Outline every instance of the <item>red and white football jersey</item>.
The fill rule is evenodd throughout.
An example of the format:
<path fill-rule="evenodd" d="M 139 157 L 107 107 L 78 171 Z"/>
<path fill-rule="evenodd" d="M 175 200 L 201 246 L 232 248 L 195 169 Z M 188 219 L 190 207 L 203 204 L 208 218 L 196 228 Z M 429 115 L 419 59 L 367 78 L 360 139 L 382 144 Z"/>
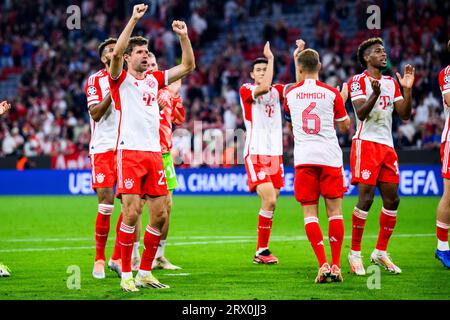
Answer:
<path fill-rule="evenodd" d="M 107 151 L 114 150 L 117 138 L 117 132 L 115 124 L 115 111 L 114 104 L 112 101 L 112 104 L 101 119 L 97 122 L 91 119 L 90 118 L 91 137 L 89 149 L 89 154 L 96 154 L 103 153 Z M 88 78 L 85 87 L 85 93 L 87 97 L 87 102 L 88 108 L 93 105 L 102 102 L 103 100 L 110 91 L 109 81 L 108 80 L 109 76 L 105 69 L 102 69 Z"/>
<path fill-rule="evenodd" d="M 168 88 L 164 88 L 158 91 L 158 97 L 164 101 L 167 106 L 160 111 L 160 137 L 161 149 L 163 154 L 167 153 L 171 151 L 173 145 L 172 140 L 172 132 L 173 124 L 179 125 L 184 122 L 185 113 L 184 108 L 182 104 L 182 98 L 180 97 L 175 98 L 172 94 Z"/>
<path fill-rule="evenodd" d="M 449 65 L 441 71 L 439 75 L 439 81 L 440 89 L 442 93 L 442 97 L 443 101 L 445 118 L 445 125 L 444 129 L 442 133 L 441 142 L 445 142 L 450 140 L 449 137 L 450 132 L 449 131 L 450 106 L 447 105 L 445 101 L 444 96 L 445 94 L 450 93 L 450 65 Z"/>
<path fill-rule="evenodd" d="M 273 85 L 268 93 L 260 96 L 255 99 L 254 92 L 256 85 L 252 84 L 243 84 L 240 89 L 240 102 L 243 112 L 246 129 L 246 141 L 244 151 L 244 157 L 248 155 L 260 155 L 277 156 L 282 155 L 283 151 L 282 144 L 282 129 L 281 106 L 280 102 L 282 98 L 284 89 L 284 85 L 280 84 Z"/>
<path fill-rule="evenodd" d="M 394 109 L 394 102 L 398 101 L 403 99 L 399 85 L 395 79 L 389 76 L 384 76 L 380 79 L 376 79 L 370 76 L 366 70 L 364 73 L 354 76 L 349 82 L 350 97 L 352 102 L 361 99 L 367 100 L 373 92 L 370 81 L 376 80 L 380 82 L 381 93 L 372 110 L 364 121 L 361 122 L 356 116 L 357 128 L 354 139 L 358 139 L 376 142 L 393 147 L 392 130 L 392 113 Z"/>
<path fill-rule="evenodd" d="M 160 118 L 159 107 L 157 101 L 157 96 L 158 90 L 168 85 L 168 74 L 164 71 L 157 71 L 145 74 L 144 79 L 138 80 L 124 69 L 117 80 L 109 79 L 112 97 L 115 103 L 115 107 L 117 111 L 117 128 L 118 132 L 116 148 L 120 150 L 131 150 L 161 152 L 159 131 L 160 123 Z"/>
<path fill-rule="evenodd" d="M 338 90 L 317 80 L 311 79 L 307 79 L 293 86 L 288 89 L 285 97 L 284 106 L 286 117 L 292 122 L 294 138 L 294 162 L 295 166 L 302 165 L 322 165 L 332 167 L 342 167 L 343 163 L 343 155 L 337 137 L 335 127 L 335 121 L 345 121 L 348 117 L 342 98 Z"/>

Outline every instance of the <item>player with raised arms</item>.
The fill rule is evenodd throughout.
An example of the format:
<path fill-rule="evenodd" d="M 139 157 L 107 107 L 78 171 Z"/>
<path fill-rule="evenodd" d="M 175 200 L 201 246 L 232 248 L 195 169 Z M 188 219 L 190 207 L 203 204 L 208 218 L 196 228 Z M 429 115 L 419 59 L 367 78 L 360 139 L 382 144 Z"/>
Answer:
<path fill-rule="evenodd" d="M 387 55 L 381 38 L 370 38 L 359 46 L 357 54 L 360 64 L 367 69 L 362 74 L 356 75 L 349 81 L 350 96 L 357 118 L 357 129 L 353 139 L 350 158 L 352 178 L 350 182 L 358 187 L 358 201 L 354 209 L 352 217 L 352 235 L 351 250 L 348 257 L 352 272 L 358 275 L 365 275 L 361 254 L 361 241 L 368 212 L 372 205 L 377 186 L 383 203 L 379 221 L 380 229 L 376 246 L 370 257 L 372 262 L 395 274 L 401 273 L 401 269 L 393 263 L 386 250 L 397 220 L 397 211 L 400 201 L 398 193 L 399 177 L 398 158 L 393 144 L 392 133 L 392 114 L 395 110 L 403 121 L 410 119 L 411 113 L 412 91 L 414 80 L 414 68 L 408 64 L 404 66 L 404 77 L 396 73 L 403 90 L 404 97 L 400 90 L 400 86 L 394 78 L 382 75 L 382 71 L 387 68 Z"/>
<path fill-rule="evenodd" d="M 320 283 L 327 282 L 329 278 L 334 281 L 343 282 L 340 264 L 341 249 L 344 236 L 344 226 L 342 212 L 342 198 L 347 188 L 343 173 L 343 155 L 336 136 L 335 123 L 339 128 L 340 132 L 346 132 L 350 125 L 350 120 L 345 109 L 343 98 L 338 90 L 319 81 L 319 72 L 321 68 L 320 58 L 318 52 L 312 49 L 303 50 L 304 41 L 297 41 L 297 48 L 293 55 L 296 60 L 296 78 L 298 82 L 287 90 L 284 102 L 285 117 L 287 121 L 291 123 L 294 136 L 294 163 L 295 167 L 294 190 L 296 199 L 303 207 L 305 231 L 319 263 L 319 270 L 315 282 Z M 323 236 L 318 219 L 318 202 L 321 194 L 324 198 L 329 222 L 328 235 L 332 252 L 331 268 L 328 262 L 324 248 Z M 346 99 L 345 86 L 343 94 Z"/>
<path fill-rule="evenodd" d="M 185 22 L 175 20 L 172 24 L 173 31 L 178 35 L 182 51 L 182 60 L 180 64 L 166 71 L 147 72 L 150 60 L 147 39 L 140 37 L 131 38 L 134 27 L 147 11 L 148 5 L 140 4 L 133 7 L 133 14 L 119 38 L 112 55 L 109 80 L 111 91 L 118 117 L 118 135 L 116 144 L 117 154 L 117 196 L 122 198 L 123 204 L 123 219 L 120 229 L 119 237 L 121 246 L 122 272 L 120 286 L 125 291 L 138 291 L 138 287 L 169 288 L 160 282 L 151 274 L 152 265 L 160 239 L 161 231 L 167 217 L 166 203 L 167 187 L 161 151 L 159 131 L 160 123 L 160 117 L 157 96 L 158 90 L 187 75 L 195 69 L 195 59 Z M 134 280 L 131 270 L 131 259 L 135 228 L 138 218 L 141 198 L 146 200 L 150 214 L 150 222 L 146 229 L 144 237 L 144 249 L 139 270 Z M 123 70 L 123 61 L 127 62 L 128 70 Z"/>
<path fill-rule="evenodd" d="M 255 84 L 246 83 L 240 87 L 240 103 L 242 108 L 246 130 L 246 139 L 244 151 L 244 158 L 250 192 L 257 192 L 261 200 L 258 223 L 258 235 L 256 251 L 253 261 L 256 264 L 278 264 L 278 258 L 273 255 L 269 249 L 269 241 L 275 207 L 280 191 L 284 184 L 284 170 L 283 166 L 281 102 L 285 85 L 279 84 L 272 85 L 274 66 L 274 57 L 271 51 L 269 41 L 264 46 L 264 58 L 258 58 L 252 62 L 250 75 Z"/>

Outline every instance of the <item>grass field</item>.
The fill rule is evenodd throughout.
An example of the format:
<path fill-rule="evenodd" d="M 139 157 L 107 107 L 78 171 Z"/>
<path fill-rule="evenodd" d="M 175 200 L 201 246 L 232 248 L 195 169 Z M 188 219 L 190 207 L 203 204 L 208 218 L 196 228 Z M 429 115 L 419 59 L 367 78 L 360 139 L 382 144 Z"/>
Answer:
<path fill-rule="evenodd" d="M 357 199 L 348 196 L 344 201 L 344 210 L 346 238 L 344 242 L 342 268 L 344 272 L 344 283 L 314 284 L 317 266 L 313 252 L 305 235 L 300 207 L 292 197 L 282 197 L 278 205 L 272 231 L 271 249 L 280 259 L 280 265 L 265 266 L 252 264 L 256 238 L 256 227 L 259 202 L 256 197 L 175 197 L 175 201 L 166 255 L 173 262 L 184 268 L 178 271 L 154 271 L 155 276 L 172 287 L 168 290 L 141 289 L 139 293 L 124 293 L 120 290 L 118 277 L 108 270 L 106 280 L 94 280 L 91 276 L 94 254 L 94 242 L 93 237 L 96 212 L 96 197 L 0 197 L 0 259 L 12 269 L 12 277 L 0 279 L 0 299 L 227 299 L 444 299 L 449 299 L 450 273 L 434 257 L 435 245 L 435 209 L 439 198 L 403 198 L 400 207 L 397 226 L 389 247 L 390 256 L 403 270 L 402 275 L 393 275 L 381 270 L 381 289 L 368 289 L 367 283 L 370 276 L 358 277 L 349 274 L 349 266 L 346 257 L 349 249 L 351 230 L 351 213 Z M 377 198 L 369 215 L 363 241 L 363 255 L 367 268 L 370 254 L 375 245 L 378 231 L 378 221 L 381 204 Z M 81 273 L 81 290 L 71 290 L 67 288 L 68 267 L 74 265 L 79 266 Z M 119 211 L 118 203 L 113 216 L 107 251 L 108 258 L 112 250 L 115 226 Z M 327 235 L 327 220 L 322 210 L 320 218 L 323 233 Z M 149 219 L 146 213 L 144 223 Z M 327 254 L 329 246 L 326 240 Z"/>

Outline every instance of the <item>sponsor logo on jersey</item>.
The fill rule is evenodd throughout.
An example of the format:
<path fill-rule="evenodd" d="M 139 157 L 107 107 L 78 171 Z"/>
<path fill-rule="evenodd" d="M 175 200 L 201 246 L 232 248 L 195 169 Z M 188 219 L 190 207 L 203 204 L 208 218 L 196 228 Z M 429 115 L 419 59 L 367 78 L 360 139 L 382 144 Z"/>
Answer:
<path fill-rule="evenodd" d="M 134 184 L 134 180 L 130 178 L 126 179 L 125 178 L 124 185 L 126 189 L 130 189 L 132 188 Z"/>
<path fill-rule="evenodd" d="M 92 86 L 88 87 L 88 88 L 87 92 L 89 96 L 95 95 L 97 92 L 97 88 L 96 90 L 95 86 Z"/>

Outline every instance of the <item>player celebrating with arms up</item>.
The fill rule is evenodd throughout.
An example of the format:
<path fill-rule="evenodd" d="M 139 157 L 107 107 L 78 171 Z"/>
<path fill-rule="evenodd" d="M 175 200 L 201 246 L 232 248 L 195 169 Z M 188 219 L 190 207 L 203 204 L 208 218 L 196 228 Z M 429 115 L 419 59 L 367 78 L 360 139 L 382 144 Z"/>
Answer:
<path fill-rule="evenodd" d="M 352 237 L 351 250 L 348 257 L 352 272 L 358 275 L 364 275 L 365 271 L 361 256 L 361 241 L 368 212 L 372 206 L 375 190 L 377 185 L 381 195 L 383 204 L 379 222 L 380 228 L 376 249 L 371 254 L 371 261 L 396 274 L 401 273 L 401 269 L 394 264 L 386 252 L 388 242 L 395 226 L 398 206 L 400 201 L 398 194 L 399 175 L 398 158 L 393 146 L 392 131 L 392 111 L 396 111 L 402 120 L 408 120 L 411 115 L 412 87 L 414 82 L 414 68 L 410 65 L 405 65 L 404 77 L 397 73 L 399 81 L 403 88 L 404 93 L 403 97 L 398 84 L 392 77 L 382 75 L 382 71 L 387 67 L 387 56 L 381 38 L 372 38 L 365 41 L 359 46 L 357 55 L 360 63 L 367 68 L 363 73 L 355 76 L 349 81 L 350 95 L 357 119 L 357 130 L 353 139 L 350 159 L 351 163 L 352 184 L 357 184 L 358 188 L 359 199 L 352 216 Z"/>
<path fill-rule="evenodd" d="M 145 13 L 149 6 L 141 4 L 134 6 L 132 17 L 121 34 L 114 49 L 110 71 L 110 84 L 112 96 L 119 116 L 118 128 L 117 151 L 117 196 L 122 198 L 123 204 L 123 221 L 120 228 L 120 235 L 122 266 L 122 275 L 121 286 L 124 291 L 138 291 L 137 286 L 157 288 L 168 288 L 168 286 L 160 283 L 151 273 L 152 263 L 156 253 L 161 234 L 161 230 L 167 218 L 166 202 L 167 188 L 160 145 L 159 126 L 160 117 L 157 96 L 158 90 L 187 75 L 195 69 L 195 59 L 185 23 L 181 21 L 174 21 L 172 25 L 173 31 L 178 35 L 182 50 L 182 63 L 166 71 L 147 72 L 150 60 L 147 39 L 140 37 L 130 38 L 133 30 L 138 21 Z M 131 270 L 131 258 L 133 246 L 135 226 L 138 218 L 141 198 L 146 200 L 150 213 L 150 222 L 146 229 L 144 237 L 144 249 L 139 271 L 134 282 Z M 128 70 L 123 69 L 123 60 L 127 62 Z"/>
<path fill-rule="evenodd" d="M 450 251 L 448 241 L 448 233 L 450 225 L 450 164 L 449 160 L 450 152 L 450 138 L 449 134 L 450 130 L 450 125 L 449 121 L 450 115 L 450 65 L 449 65 L 441 71 L 439 75 L 439 83 L 442 94 L 446 122 L 442 133 L 441 144 L 442 175 L 444 184 L 444 192 L 437 209 L 437 234 L 438 242 L 435 257 L 439 259 L 446 268 L 450 268 Z M 450 40 L 447 45 L 448 50 L 450 53 Z"/>
<path fill-rule="evenodd" d="M 297 72 L 296 79 L 303 80 L 288 89 L 284 101 L 286 119 L 292 123 L 295 144 L 294 151 L 295 177 L 294 182 L 295 198 L 302 204 L 306 234 L 313 248 L 319 263 L 319 271 L 315 283 L 325 283 L 330 276 L 333 281 L 342 282 L 340 266 L 341 249 L 344 236 L 344 226 L 342 212 L 342 199 L 346 188 L 343 173 L 343 155 L 337 139 L 335 128 L 335 122 L 337 122 L 340 132 L 346 132 L 350 125 L 350 120 L 345 109 L 343 100 L 339 91 L 319 81 L 319 73 L 321 66 L 319 55 L 317 51 L 309 49 L 294 54 L 296 60 Z M 320 195 L 323 195 L 329 220 L 329 237 L 332 255 L 332 267 L 328 263 L 325 253 L 322 232 L 318 222 L 318 202 Z"/>
<path fill-rule="evenodd" d="M 244 84 L 240 89 L 240 97 L 246 129 L 246 140 L 244 152 L 245 166 L 247 173 L 250 192 L 257 192 L 261 200 L 261 207 L 259 213 L 257 249 L 253 260 L 254 264 L 278 264 L 278 259 L 270 253 L 268 246 L 276 202 L 284 182 L 284 172 L 282 158 L 282 129 L 281 108 L 280 104 L 284 89 L 284 85 L 272 85 L 274 66 L 274 57 L 271 51 L 269 41 L 264 46 L 264 58 L 258 58 L 252 63 L 250 75 L 255 84 Z"/>

